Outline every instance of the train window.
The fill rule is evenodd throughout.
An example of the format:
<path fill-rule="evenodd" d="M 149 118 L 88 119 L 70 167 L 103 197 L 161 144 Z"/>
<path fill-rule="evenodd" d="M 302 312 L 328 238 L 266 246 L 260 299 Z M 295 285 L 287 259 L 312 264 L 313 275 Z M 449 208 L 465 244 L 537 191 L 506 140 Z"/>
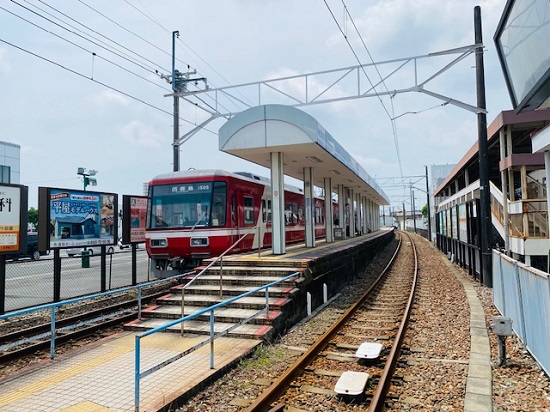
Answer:
<path fill-rule="evenodd" d="M 158 185 L 151 186 L 149 191 L 151 203 L 150 218 L 148 228 L 152 229 L 161 228 L 175 228 L 205 226 L 210 225 L 210 217 L 212 197 L 215 185 L 212 182 L 206 181 L 204 182 L 182 183 Z"/>
<path fill-rule="evenodd" d="M 285 225 L 289 225 L 293 223 L 293 219 L 292 212 L 293 208 L 291 203 L 285 203 Z"/>
<path fill-rule="evenodd" d="M 320 207 L 316 207 L 315 210 L 315 217 L 316 223 L 323 223 L 323 213 L 321 208 Z"/>
<path fill-rule="evenodd" d="M 233 222 L 236 222 L 236 198 L 234 193 L 231 198 L 231 218 Z"/>
<path fill-rule="evenodd" d="M 267 222 L 271 222 L 272 220 L 272 214 L 271 210 L 272 206 L 271 200 L 268 200 L 267 205 Z"/>
<path fill-rule="evenodd" d="M 254 201 L 253 197 L 245 196 L 244 197 L 244 220 L 245 224 L 254 224 Z"/>
<path fill-rule="evenodd" d="M 267 219 L 266 202 L 266 200 L 264 199 L 262 199 L 262 221 L 265 223 Z"/>
<path fill-rule="evenodd" d="M 225 226 L 226 222 L 226 182 L 215 182 L 214 187 L 212 201 L 212 207 L 211 226 Z"/>

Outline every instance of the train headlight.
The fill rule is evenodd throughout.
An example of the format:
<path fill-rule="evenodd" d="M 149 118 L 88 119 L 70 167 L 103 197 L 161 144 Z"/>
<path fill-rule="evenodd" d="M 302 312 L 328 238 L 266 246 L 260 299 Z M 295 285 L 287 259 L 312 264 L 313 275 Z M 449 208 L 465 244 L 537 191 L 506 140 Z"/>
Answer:
<path fill-rule="evenodd" d="M 151 247 L 167 247 L 168 243 L 167 239 L 151 239 L 150 244 Z"/>
<path fill-rule="evenodd" d="M 209 245 L 209 242 L 207 237 L 195 237 L 190 239 L 190 245 L 193 247 L 204 247 Z"/>

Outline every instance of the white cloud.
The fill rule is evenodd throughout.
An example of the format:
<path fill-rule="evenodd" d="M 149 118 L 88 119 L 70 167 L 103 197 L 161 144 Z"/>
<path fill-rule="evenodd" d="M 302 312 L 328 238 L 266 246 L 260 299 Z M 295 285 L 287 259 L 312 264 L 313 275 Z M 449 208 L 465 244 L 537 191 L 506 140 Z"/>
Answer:
<path fill-rule="evenodd" d="M 7 60 L 6 55 L 6 50 L 2 48 L 0 48 L 0 73 L 8 73 L 10 70 L 10 66 Z"/>
<path fill-rule="evenodd" d="M 166 143 L 161 135 L 157 133 L 154 129 L 146 125 L 139 121 L 135 120 L 119 128 L 118 132 L 121 137 L 132 146 L 151 148 L 157 148 L 167 144 Z"/>
<path fill-rule="evenodd" d="M 358 161 L 358 163 L 368 172 L 366 173 L 372 174 L 369 170 L 373 171 L 373 169 L 381 167 L 384 163 L 385 162 L 378 158 L 368 157 L 366 157 L 358 153 L 350 153 L 353 158 Z"/>
<path fill-rule="evenodd" d="M 100 93 L 94 96 L 93 100 L 98 107 L 104 108 L 112 106 L 117 106 L 128 107 L 131 102 L 129 98 L 123 95 L 112 90 L 105 90 Z"/>

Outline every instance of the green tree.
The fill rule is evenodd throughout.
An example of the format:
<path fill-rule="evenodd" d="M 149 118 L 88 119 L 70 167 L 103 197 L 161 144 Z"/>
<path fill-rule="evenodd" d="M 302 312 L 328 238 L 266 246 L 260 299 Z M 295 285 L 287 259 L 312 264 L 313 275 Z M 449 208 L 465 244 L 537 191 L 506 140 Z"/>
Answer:
<path fill-rule="evenodd" d="M 31 207 L 28 211 L 28 223 L 34 227 L 35 229 L 38 228 L 38 209 Z"/>
<path fill-rule="evenodd" d="M 426 203 L 422 208 L 422 212 L 421 210 L 423 216 L 426 217 L 427 217 L 428 213 L 428 207 Z"/>

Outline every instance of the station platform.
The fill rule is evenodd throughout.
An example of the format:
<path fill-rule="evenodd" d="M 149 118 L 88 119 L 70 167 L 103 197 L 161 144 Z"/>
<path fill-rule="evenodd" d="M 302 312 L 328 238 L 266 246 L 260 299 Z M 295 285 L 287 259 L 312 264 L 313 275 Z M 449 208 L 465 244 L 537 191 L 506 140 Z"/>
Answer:
<path fill-rule="evenodd" d="M 45 412 L 85 412 L 134 411 L 134 333 L 126 332 L 108 338 L 80 350 L 56 357 L 53 361 L 47 360 L 4 381 L 0 381 L 0 411 L 5 412 L 38 411 Z M 182 358 L 170 365 L 142 379 L 140 395 L 140 411 L 157 411 L 207 378 L 221 372 L 252 351 L 262 341 L 248 339 L 218 338 L 215 342 L 214 348 L 215 369 L 210 369 L 210 349 L 208 345 Z M 168 333 L 158 333 L 143 339 L 141 348 L 142 354 L 141 360 L 143 367 L 150 367 L 180 353 L 204 340 L 205 336 L 183 335 Z"/>
<path fill-rule="evenodd" d="M 140 332 L 126 331 L 56 356 L 55 360 L 45 359 L 40 363 L 0 380 L 0 412 L 40 411 L 45 412 L 102 412 L 106 411 L 127 412 L 135 410 L 134 374 L 135 362 L 135 335 Z M 216 339 L 214 345 L 214 369 L 210 369 L 210 344 L 206 345 L 142 379 L 141 383 L 139 411 L 156 411 L 167 407 L 180 396 L 196 386 L 224 372 L 262 343 L 261 339 L 222 337 Z M 385 230 L 328 244 L 320 242 L 317 248 L 306 248 L 302 245 L 290 246 L 284 255 L 273 255 L 267 251 L 238 255 L 229 255 L 224 262 L 249 260 L 253 266 L 277 262 L 281 265 L 308 268 L 314 263 L 340 259 L 349 259 L 347 251 L 382 237 L 391 230 Z M 161 363 L 208 339 L 208 335 L 186 333 L 182 336 L 178 333 L 158 333 L 141 339 L 141 371 L 145 370 Z"/>

